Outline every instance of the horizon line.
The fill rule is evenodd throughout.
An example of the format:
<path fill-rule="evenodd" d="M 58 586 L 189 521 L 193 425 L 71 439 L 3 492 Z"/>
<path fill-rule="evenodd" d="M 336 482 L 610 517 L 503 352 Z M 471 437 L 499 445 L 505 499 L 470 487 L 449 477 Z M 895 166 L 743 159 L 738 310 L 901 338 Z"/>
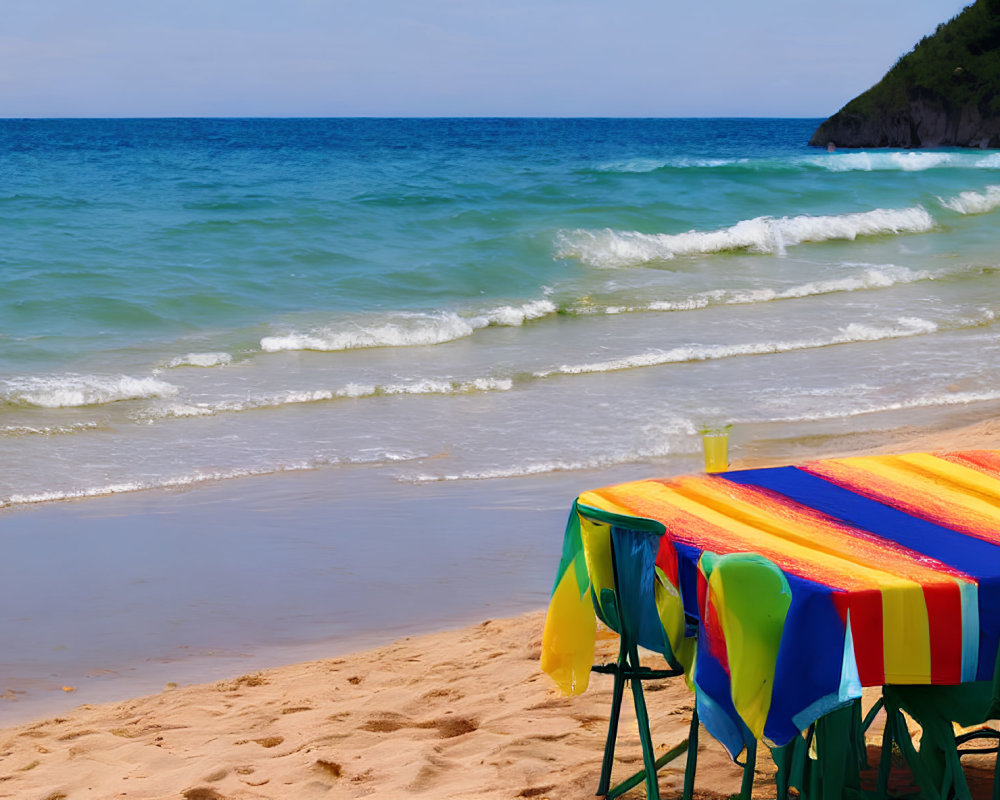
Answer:
<path fill-rule="evenodd" d="M 124 121 L 185 120 L 397 120 L 638 120 L 759 120 L 763 119 L 802 120 L 821 120 L 827 118 L 822 116 L 802 116 L 780 115 L 776 116 L 736 115 L 695 115 L 661 116 L 634 115 L 622 116 L 598 115 L 442 115 L 219 115 L 167 115 L 145 116 L 122 115 L 96 116 L 81 115 L 67 116 L 0 116 L 0 122 L 25 121 L 95 121 L 118 120 Z"/>

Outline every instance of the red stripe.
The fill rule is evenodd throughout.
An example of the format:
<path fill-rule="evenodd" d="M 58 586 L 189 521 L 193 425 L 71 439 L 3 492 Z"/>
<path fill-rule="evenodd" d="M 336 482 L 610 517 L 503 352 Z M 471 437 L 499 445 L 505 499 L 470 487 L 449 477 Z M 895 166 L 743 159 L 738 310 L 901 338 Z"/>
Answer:
<path fill-rule="evenodd" d="M 936 584 L 923 587 L 929 622 L 929 635 L 931 646 L 931 681 L 935 684 L 957 684 L 961 682 L 962 638 L 962 617 L 960 588 L 955 582 L 944 585 Z"/>
<path fill-rule="evenodd" d="M 719 663 L 727 675 L 730 675 L 727 647 L 723 630 L 715 605 L 709 602 L 710 592 L 705 574 L 698 570 L 698 595 L 704 633 L 708 651 L 706 655 L 711 657 Z"/>
<path fill-rule="evenodd" d="M 665 535 L 661 538 L 655 563 L 664 573 L 672 585 L 679 588 L 679 576 L 678 561 L 676 551 L 669 537 Z"/>
<path fill-rule="evenodd" d="M 883 628 L 882 593 L 877 588 L 850 593 L 837 592 L 833 594 L 833 600 L 842 618 L 846 620 L 846 614 L 849 609 L 854 649 L 860 679 L 863 686 L 877 686 L 885 683 Z"/>

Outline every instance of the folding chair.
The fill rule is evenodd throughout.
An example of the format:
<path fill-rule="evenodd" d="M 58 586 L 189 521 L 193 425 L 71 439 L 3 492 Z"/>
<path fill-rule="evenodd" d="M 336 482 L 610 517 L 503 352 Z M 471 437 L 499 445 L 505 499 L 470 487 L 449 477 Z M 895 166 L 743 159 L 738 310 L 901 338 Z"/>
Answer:
<path fill-rule="evenodd" d="M 593 672 L 613 675 L 614 681 L 611 713 L 597 795 L 614 799 L 645 780 L 648 800 L 660 800 L 656 773 L 663 766 L 687 751 L 683 796 L 687 800 L 691 797 L 697 757 L 698 715 L 693 711 L 688 737 L 659 758 L 655 758 L 642 686 L 642 681 L 682 676 L 693 653 L 693 640 L 684 643 L 685 622 L 678 592 L 655 563 L 664 527 L 659 522 L 619 515 L 578 504 L 584 553 L 591 585 L 591 594 L 597 616 L 621 638 L 616 662 L 592 667 Z M 631 687 L 645 768 L 611 788 L 610 781 L 622 702 L 626 683 Z M 668 669 L 651 669 L 640 665 L 638 650 L 639 646 L 664 655 Z M 670 631 L 682 651 L 679 658 L 671 644 Z"/>

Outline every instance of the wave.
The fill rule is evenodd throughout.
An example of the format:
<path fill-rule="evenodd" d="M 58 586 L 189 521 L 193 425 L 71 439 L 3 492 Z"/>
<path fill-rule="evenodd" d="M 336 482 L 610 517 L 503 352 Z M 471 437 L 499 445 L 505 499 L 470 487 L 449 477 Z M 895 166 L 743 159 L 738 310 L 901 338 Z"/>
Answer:
<path fill-rule="evenodd" d="M 101 426 L 96 422 L 83 422 L 63 425 L 43 425 L 39 426 L 19 425 L 6 425 L 0 426 L 0 436 L 53 436 L 77 433 L 81 431 L 94 430 Z"/>
<path fill-rule="evenodd" d="M 207 353 L 190 353 L 183 356 L 175 357 L 168 362 L 167 368 L 174 368 L 186 366 L 209 368 L 212 367 L 229 365 L 232 361 L 232 357 L 229 353 L 223 352 L 209 352 Z"/>
<path fill-rule="evenodd" d="M 485 480 L 520 477 L 558 472 L 600 469 L 651 459 L 657 459 L 680 455 L 689 455 L 700 451 L 701 445 L 696 436 L 698 429 L 689 419 L 676 418 L 654 426 L 647 426 L 644 430 L 644 441 L 655 443 L 628 450 L 576 460 L 557 459 L 546 461 L 535 461 L 503 467 L 438 475 L 423 473 L 407 476 L 403 475 L 396 477 L 399 482 L 416 483 L 448 482 L 463 480 Z"/>
<path fill-rule="evenodd" d="M 917 172 L 934 169 L 1000 169 L 1000 154 L 994 153 L 984 156 L 978 153 L 935 151 L 892 151 L 874 152 L 862 151 L 844 151 L 786 158 L 717 158 L 701 157 L 637 158 L 606 162 L 585 169 L 580 172 L 607 173 L 647 173 L 671 170 L 718 170 L 750 172 L 783 171 L 810 168 L 833 172 L 861 172 L 890 171 Z"/>
<path fill-rule="evenodd" d="M 836 293 L 885 288 L 927 280 L 934 280 L 937 276 L 933 273 L 890 264 L 870 267 L 858 274 L 832 279 L 810 282 L 789 287 L 785 289 L 709 290 L 681 300 L 669 300 L 653 301 L 644 306 L 636 307 L 620 306 L 608 308 L 606 313 L 622 313 L 638 311 L 676 311 L 695 310 L 715 305 L 742 305 Z"/>
<path fill-rule="evenodd" d="M 837 334 L 823 338 L 728 345 L 695 345 L 664 350 L 653 350 L 640 354 L 602 362 L 574 365 L 564 365 L 554 369 L 532 373 L 535 377 L 544 378 L 559 374 L 581 374 L 607 372 L 668 364 L 716 360 L 733 357 L 782 353 L 843 344 L 877 341 L 915 336 L 932 333 L 940 329 L 936 323 L 918 318 L 905 317 L 898 319 L 895 326 L 883 327 L 852 323 L 840 329 Z"/>
<path fill-rule="evenodd" d="M 136 378 L 125 376 L 62 375 L 56 376 L 13 378 L 0 381 L 0 403 L 18 406 L 29 406 L 45 408 L 62 408 L 109 404 L 121 401 L 175 396 L 179 391 L 177 387 L 155 378 Z"/>
<path fill-rule="evenodd" d="M 513 380 L 508 378 L 478 378 L 468 381 L 454 381 L 435 379 L 428 379 L 392 384 L 369 384 L 351 383 L 340 389 L 332 390 L 302 390 L 235 400 L 223 400 L 210 403 L 171 403 L 138 411 L 133 418 L 142 421 L 159 419 L 210 416 L 222 413 L 231 413 L 337 400 L 400 395 L 453 395 L 497 391 L 507 391 L 513 388 Z"/>
<path fill-rule="evenodd" d="M 942 152 L 889 152 L 873 153 L 862 151 L 860 152 L 836 153 L 811 157 L 807 161 L 811 164 L 835 172 L 860 171 L 921 171 L 942 167 L 965 166 L 976 166 L 981 159 L 970 160 L 967 154 Z"/>
<path fill-rule="evenodd" d="M 231 479 L 289 472 L 307 471 L 331 466 L 388 464 L 427 458 L 425 453 L 378 451 L 369 455 L 344 458 L 316 457 L 291 464 L 257 468 L 235 468 L 230 470 L 208 471 L 197 471 L 184 475 L 144 481 L 127 481 L 86 488 L 16 493 L 0 499 L 0 507 L 96 497 L 155 489 L 180 488 Z"/>
<path fill-rule="evenodd" d="M 711 169 L 749 164 L 750 160 L 745 158 L 737 159 L 681 157 L 666 159 L 637 158 L 621 161 L 608 162 L 595 166 L 592 171 L 600 172 L 623 173 L 647 173 L 665 169 Z"/>
<path fill-rule="evenodd" d="M 938 199 L 944 207 L 948 208 L 964 215 L 970 215 L 983 214 L 992 211 L 1000 206 L 1000 185 L 992 185 L 987 187 L 983 193 L 971 191 L 963 192 L 954 197 L 946 199 L 938 197 Z"/>
<path fill-rule="evenodd" d="M 841 419 L 885 412 L 909 410 L 924 408 L 947 407 L 1000 400 L 1000 391 L 990 391 L 986 392 L 958 392 L 934 395 L 924 395 L 916 398 L 886 403 L 876 403 L 845 410 L 841 405 L 828 411 L 785 417 L 776 421 L 787 422 L 810 422 Z"/>
<path fill-rule="evenodd" d="M 479 329 L 495 326 L 518 327 L 530 321 L 556 313 L 558 309 L 551 301 L 544 299 L 526 303 L 520 306 L 499 306 L 471 316 L 463 316 L 454 312 L 422 313 L 394 313 L 387 320 L 353 324 L 349 327 L 315 329 L 308 332 L 290 332 L 280 335 L 264 337 L 260 342 L 261 349 L 266 352 L 309 350 L 324 351 L 337 351 L 388 346 L 395 347 L 439 344 L 470 336 Z"/>
<path fill-rule="evenodd" d="M 903 209 L 876 209 L 872 211 L 829 216 L 761 217 L 741 221 L 734 226 L 714 231 L 693 231 L 677 234 L 652 234 L 606 229 L 602 231 L 578 230 L 560 232 L 557 236 L 557 257 L 578 259 L 595 267 L 617 267 L 689 256 L 742 250 L 757 253 L 784 253 L 786 248 L 807 242 L 820 242 L 832 240 L 853 240 L 860 236 L 925 232 L 934 228 L 934 219 L 921 205 Z"/>

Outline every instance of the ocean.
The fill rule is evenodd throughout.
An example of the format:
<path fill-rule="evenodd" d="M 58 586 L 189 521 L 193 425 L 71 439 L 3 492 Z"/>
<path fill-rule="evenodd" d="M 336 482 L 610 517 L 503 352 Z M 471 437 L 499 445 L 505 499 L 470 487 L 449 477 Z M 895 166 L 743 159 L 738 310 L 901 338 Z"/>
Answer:
<path fill-rule="evenodd" d="M 946 426 L 1000 411 L 1000 345 L 997 222 L 1000 203 L 1000 152 L 958 151 L 825 151 L 805 146 L 819 119 L 167 119 L 159 120 L 0 120 L 0 504 L 10 506 L 299 470 L 373 470 L 406 484 L 483 480 L 638 463 L 664 475 L 698 469 L 702 427 L 732 423 L 731 457 L 764 457 L 799 446 L 849 447 L 853 436 L 891 436 L 901 428 Z"/>
<path fill-rule="evenodd" d="M 0 609 L 0 724 L 160 689 L 166 684 L 209 680 L 543 607 L 555 573 L 567 510 L 578 492 L 615 481 L 702 469 L 701 429 L 729 424 L 732 463 L 784 462 L 890 444 L 910 434 L 980 421 L 1000 412 L 999 152 L 957 151 L 825 151 L 805 146 L 819 119 L 478 119 L 0 120 Z"/>

